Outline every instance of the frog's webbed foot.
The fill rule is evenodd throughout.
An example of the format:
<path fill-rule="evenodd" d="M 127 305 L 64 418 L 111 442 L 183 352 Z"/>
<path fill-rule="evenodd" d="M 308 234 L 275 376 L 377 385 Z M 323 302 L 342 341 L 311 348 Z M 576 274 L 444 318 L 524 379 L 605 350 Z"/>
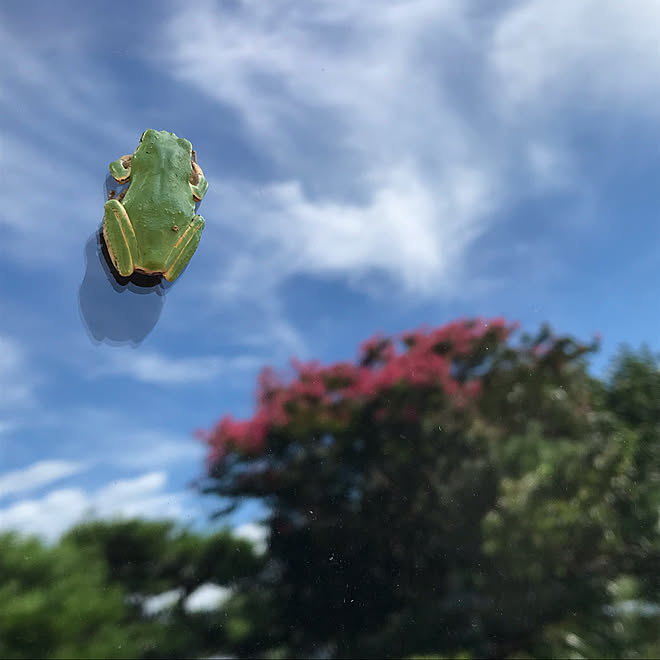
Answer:
<path fill-rule="evenodd" d="M 191 163 L 192 161 L 192 172 L 190 178 L 190 184 L 194 200 L 198 202 L 202 200 L 208 188 L 208 183 L 204 176 L 203 171 L 196 161 L 196 154 L 193 149 Z"/>
<path fill-rule="evenodd" d="M 124 277 L 128 277 L 133 273 L 135 260 L 137 253 L 137 242 L 133 227 L 125 208 L 118 199 L 110 199 L 105 204 L 104 211 L 103 234 L 110 257 L 118 273 Z"/>
<path fill-rule="evenodd" d="M 132 155 L 125 155 L 109 164 L 109 169 L 112 176 L 118 183 L 122 184 L 129 180 L 131 172 Z"/>
<path fill-rule="evenodd" d="M 189 261 L 197 249 L 205 223 L 204 218 L 199 215 L 195 215 L 173 248 L 167 260 L 167 266 L 163 273 L 164 278 L 171 282 L 175 280 Z"/>

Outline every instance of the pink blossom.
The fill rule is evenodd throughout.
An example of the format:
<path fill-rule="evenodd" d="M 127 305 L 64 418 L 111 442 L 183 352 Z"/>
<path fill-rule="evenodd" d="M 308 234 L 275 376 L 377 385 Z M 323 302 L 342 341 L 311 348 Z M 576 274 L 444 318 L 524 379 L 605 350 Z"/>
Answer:
<path fill-rule="evenodd" d="M 477 396 L 481 393 L 483 385 L 482 381 L 478 380 L 472 380 L 465 385 L 463 391 L 468 397 L 473 398 Z"/>
<path fill-rule="evenodd" d="M 265 449 L 269 433 L 275 428 L 287 426 L 298 411 L 305 409 L 313 411 L 312 417 L 320 424 L 349 424 L 354 409 L 401 385 L 420 389 L 435 388 L 443 393 L 452 406 L 463 407 L 481 393 L 482 382 L 476 379 L 461 385 L 452 374 L 456 361 L 469 356 L 483 345 L 484 339 L 504 342 L 515 327 L 500 318 L 490 319 L 458 320 L 437 328 L 424 327 L 392 338 L 377 335 L 362 343 L 356 364 L 345 362 L 324 366 L 317 362 L 290 361 L 295 375 L 287 384 L 270 368 L 263 369 L 259 376 L 257 391 L 257 408 L 252 420 L 239 421 L 226 414 L 210 432 L 201 432 L 197 435 L 210 446 L 210 462 L 221 460 L 232 449 L 256 455 Z M 401 411 L 405 419 L 415 421 L 420 413 L 410 405 Z M 385 407 L 380 407 L 372 414 L 377 422 L 384 422 L 388 412 Z"/>

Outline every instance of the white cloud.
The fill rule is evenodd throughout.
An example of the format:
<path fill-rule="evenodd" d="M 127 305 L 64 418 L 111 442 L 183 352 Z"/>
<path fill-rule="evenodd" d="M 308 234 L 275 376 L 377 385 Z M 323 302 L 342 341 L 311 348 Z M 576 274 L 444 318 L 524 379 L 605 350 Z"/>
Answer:
<path fill-rule="evenodd" d="M 408 293 L 466 296 L 475 273 L 470 259 L 475 240 L 490 230 L 511 204 L 558 189 L 575 195 L 577 215 L 581 213 L 580 197 L 589 196 L 589 172 L 579 171 L 580 156 L 565 129 L 570 117 L 557 111 L 557 103 L 572 103 L 576 109 L 625 107 L 640 113 L 659 109 L 656 91 L 660 62 L 656 32 L 660 6 L 647 0 L 631 6 L 609 1 L 581 0 L 565 3 L 542 0 L 484 8 L 480 4 L 429 1 L 369 3 L 322 1 L 311 7 L 296 2 L 268 3 L 247 0 L 229 5 L 200 1 L 194 17 L 176 9 L 164 29 L 162 60 L 173 75 L 235 111 L 266 162 L 274 163 L 276 182 L 226 182 L 217 193 L 227 234 L 235 232 L 242 249 L 219 261 L 216 291 L 225 296 L 262 297 L 292 274 L 339 275 L 368 290 L 371 274 L 385 274 Z"/>
<path fill-rule="evenodd" d="M 57 410 L 48 410 L 36 420 L 31 430 L 35 433 L 53 435 L 62 439 L 58 448 L 62 454 L 84 460 L 87 465 L 117 468 L 124 470 L 156 470 L 189 464 L 195 469 L 201 466 L 207 448 L 193 437 L 193 431 L 188 429 L 178 432 L 166 427 L 166 422 L 150 428 L 144 426 L 145 420 L 132 415 L 130 411 L 90 406 L 83 406 Z M 94 444 L 90 446 L 90 429 L 94 429 Z"/>
<path fill-rule="evenodd" d="M 35 402 L 35 389 L 39 381 L 39 377 L 35 372 L 22 345 L 12 338 L 6 335 L 0 335 L 0 433 L 7 433 L 20 426 L 24 423 L 26 414 L 30 411 Z"/>
<path fill-rule="evenodd" d="M 3 251 L 8 257 L 27 264 L 30 268 L 75 263 L 79 260 L 82 232 L 88 235 L 96 229 L 102 218 L 102 187 L 108 163 L 119 155 L 109 154 L 106 161 L 98 161 L 98 147 L 105 143 L 125 144 L 139 136 L 139 129 L 132 129 L 124 117 L 119 119 L 107 103 L 107 93 L 119 95 L 115 80 L 106 71 L 103 84 L 99 84 L 99 72 L 90 66 L 87 49 L 94 43 L 84 32 L 89 28 L 67 22 L 46 27 L 33 20 L 34 34 L 14 29 L 8 16 L 0 28 L 0 129 L 2 133 L 0 197 L 18 200 L 22 202 L 0 216 L 0 225 L 3 229 Z M 62 184 L 62 167 L 65 162 L 66 180 L 75 180 L 75 205 L 72 201 L 71 187 Z M 67 216 L 63 232 L 63 219 L 48 221 L 60 212 Z M 20 66 L 16 66 L 12 53 L 21 51 Z"/>
<path fill-rule="evenodd" d="M 49 540 L 54 540 L 72 525 L 89 516 L 102 518 L 113 517 L 182 518 L 184 493 L 170 493 L 163 491 L 168 477 L 162 472 L 151 472 L 132 479 L 119 480 L 108 484 L 92 492 L 87 492 L 80 488 L 71 488 L 54 490 L 40 498 L 18 501 L 0 510 L 0 530 L 15 530 L 28 534 L 37 534 Z"/>
<path fill-rule="evenodd" d="M 52 38 L 52 30 L 42 30 L 38 41 L 26 44 L 24 35 L 12 30 L 8 21 L 0 29 L 0 40 L 6 47 L 0 53 L 0 106 L 7 115 L 20 118 L 37 131 L 43 144 L 54 144 L 60 147 L 60 153 L 70 155 L 72 149 L 82 156 L 86 147 L 78 142 L 69 142 L 63 134 L 49 134 L 38 121 L 46 110 L 69 119 L 78 130 L 89 129 L 102 134 L 122 134 L 122 122 L 107 112 L 107 120 L 100 124 L 95 122 L 91 108 L 102 109 L 104 85 L 113 86 L 112 80 L 107 78 L 102 85 L 92 84 L 94 72 L 84 65 L 80 58 L 84 47 L 76 26 L 60 26 L 56 40 L 48 45 L 48 40 Z M 21 67 L 11 67 L 11 52 L 22 47 Z M 56 75 L 60 67 L 73 63 L 66 77 Z M 34 99 L 36 97 L 42 102 L 29 105 L 17 104 L 18 100 Z"/>
<path fill-rule="evenodd" d="M 93 232 L 102 218 L 102 198 L 100 194 L 102 179 L 93 182 L 89 169 L 80 168 L 77 173 L 80 185 L 77 195 L 77 204 L 68 215 L 70 232 L 63 232 L 60 223 L 44 221 L 53 210 L 53 203 L 61 204 L 67 193 L 62 194 L 54 174 L 61 165 L 63 155 L 39 142 L 35 144 L 5 132 L 2 141 L 3 158 L 13 154 L 21 154 L 20 158 L 14 158 L 10 162 L 2 162 L 3 175 L 0 179 L 0 196 L 21 198 L 20 212 L 3 213 L 0 217 L 0 225 L 6 233 L 9 249 L 7 254 L 27 260 L 31 264 L 49 264 L 62 258 L 69 249 L 80 250 L 80 231 Z M 96 217 L 91 218 L 80 209 L 96 209 Z M 39 240 L 33 240 L 38 234 Z M 38 168 L 33 163 L 40 163 Z"/>
<path fill-rule="evenodd" d="M 148 473 L 140 477 L 115 481 L 103 487 L 94 494 L 94 509 L 101 516 L 105 517 L 115 515 L 126 517 L 141 516 L 151 518 L 173 518 L 180 517 L 183 512 L 181 505 L 182 494 L 162 492 L 168 477 L 164 471 Z"/>
<path fill-rule="evenodd" d="M 206 447 L 192 438 L 190 434 L 181 436 L 161 431 L 151 430 L 143 430 L 131 431 L 127 429 L 122 437 L 130 437 L 131 443 L 131 452 L 118 452 L 117 448 L 120 435 L 113 435 L 113 439 L 108 442 L 108 447 L 114 447 L 103 459 L 125 468 L 151 469 L 163 466 L 170 466 L 184 462 L 201 464 L 206 453 Z"/>
<path fill-rule="evenodd" d="M 475 238 L 487 228 L 486 215 L 496 199 L 497 181 L 478 137 L 443 87 L 445 63 L 432 67 L 421 45 L 431 38 L 467 47 L 460 29 L 463 18 L 453 3 L 423 1 L 403 4 L 379 5 L 377 12 L 369 4 L 319 3 L 312 13 L 291 2 L 278 5 L 244 1 L 236 12 L 203 2 L 192 21 L 182 22 L 175 13 L 167 30 L 168 59 L 176 76 L 195 85 L 220 102 L 236 108 L 262 150 L 290 175 L 268 185 L 229 183 L 219 191 L 227 224 L 240 235 L 242 250 L 218 276 L 220 293 L 243 296 L 256 289 L 259 295 L 295 273 L 340 274 L 361 282 L 372 273 L 386 273 L 407 289 L 423 293 L 456 288 L 456 277 L 449 277 Z M 310 163 L 310 152 L 328 153 Z"/>
<path fill-rule="evenodd" d="M 403 166 L 386 173 L 383 180 L 374 183 L 370 198 L 361 205 L 329 200 L 313 200 L 305 194 L 299 182 L 290 182 L 263 187 L 257 195 L 251 188 L 223 187 L 221 194 L 234 211 L 232 218 L 240 227 L 245 227 L 243 243 L 251 248 L 241 258 L 234 260 L 230 269 L 221 279 L 218 290 L 222 294 L 245 293 L 248 283 L 254 279 L 256 267 L 281 277 L 301 272 L 337 275 L 346 272 L 362 278 L 374 270 L 386 272 L 394 271 L 409 289 L 425 293 L 449 288 L 452 283 L 450 272 L 467 246 L 480 232 L 478 218 L 488 204 L 488 183 L 477 170 L 461 169 L 446 173 L 445 196 L 432 195 L 412 166 Z M 438 215 L 445 220 L 437 225 Z"/>
<path fill-rule="evenodd" d="M 76 521 L 82 519 L 83 515 L 89 510 L 91 502 L 85 493 L 81 489 L 69 488 L 52 491 L 40 499 L 22 500 L 0 510 L 0 530 L 14 530 L 28 534 L 38 535 L 49 540 L 54 540 Z"/>
<path fill-rule="evenodd" d="M 220 376 L 225 376 L 231 372 L 256 369 L 261 363 L 259 358 L 249 355 L 239 355 L 231 357 L 212 355 L 198 357 L 180 358 L 169 357 L 155 351 L 137 351 L 126 349 L 120 352 L 116 350 L 110 354 L 107 364 L 96 372 L 100 375 L 111 374 L 128 376 L 140 382 L 151 384 L 178 386 L 184 384 L 206 382 Z"/>
<path fill-rule="evenodd" d="M 28 404 L 32 401 L 32 388 L 30 384 L 30 379 L 27 374 L 28 370 L 26 357 L 22 348 L 16 341 L 9 337 L 0 335 L 0 393 L 0 414 L 9 409 Z"/>
<path fill-rule="evenodd" d="M 166 476 L 164 472 L 151 472 L 136 478 L 117 480 L 111 482 L 107 485 L 100 489 L 97 493 L 99 500 L 113 501 L 113 507 L 115 503 L 124 503 L 133 501 L 135 497 L 145 493 L 160 490 L 166 481 Z"/>
<path fill-rule="evenodd" d="M 247 347 L 253 346 L 259 348 L 270 357 L 261 361 L 261 367 L 270 361 L 288 357 L 292 355 L 303 356 L 308 355 L 309 347 L 306 341 L 289 320 L 286 319 L 282 311 L 272 297 L 266 297 L 259 300 L 262 313 L 262 322 L 240 333 L 240 342 Z M 216 289 L 221 293 L 224 285 L 220 283 Z"/>
<path fill-rule="evenodd" d="M 503 17 L 494 31 L 491 56 L 503 102 L 512 103 L 519 112 L 518 104 L 544 105 L 547 113 L 555 112 L 557 103 L 568 102 L 579 106 L 585 104 L 608 111 L 625 105 L 645 113 L 638 103 L 650 104 L 655 114 L 659 109 L 656 80 L 660 74 L 660 52 L 657 47 L 657 27 L 660 21 L 660 5 L 652 0 L 641 0 L 631 5 L 609 0 L 584 0 L 562 3 L 551 0 L 538 0 L 528 3 L 519 3 Z"/>
<path fill-rule="evenodd" d="M 16 470 L 0 475 L 0 497 L 33 490 L 47 485 L 53 482 L 82 472 L 86 467 L 85 463 L 77 461 L 51 460 L 43 460 L 35 463 L 26 468 Z"/>
<path fill-rule="evenodd" d="M 410 67 L 412 63 L 424 64 L 424 53 L 418 51 L 418 37 L 435 34 L 438 39 L 454 39 L 463 19 L 453 3 L 430 0 L 402 3 L 379 3 L 376 11 L 372 3 L 319 2 L 312 8 L 303 8 L 294 0 L 278 4 L 247 0 L 230 10 L 211 2 L 200 2 L 196 13 L 182 22 L 183 13 L 174 12 L 166 29 L 168 39 L 165 54 L 173 65 L 174 74 L 197 85 L 212 97 L 236 107 L 252 130 L 275 145 L 282 145 L 283 138 L 291 148 L 291 133 L 309 118 L 326 120 L 326 132 L 336 128 L 343 118 L 344 131 L 333 131 L 331 138 L 361 151 L 370 151 L 380 141 L 380 153 L 391 153 L 392 146 L 405 147 L 412 136 L 416 144 L 423 137 L 425 128 L 441 118 L 424 116 L 429 100 L 441 101 L 433 82 L 436 73 L 424 66 Z M 453 140 L 446 132 L 433 137 L 443 143 Z M 339 123 L 336 115 L 318 115 L 327 108 L 341 115 Z M 420 119 L 417 123 L 409 123 L 412 112 Z M 382 140 L 384 130 L 388 130 L 387 141 Z"/>

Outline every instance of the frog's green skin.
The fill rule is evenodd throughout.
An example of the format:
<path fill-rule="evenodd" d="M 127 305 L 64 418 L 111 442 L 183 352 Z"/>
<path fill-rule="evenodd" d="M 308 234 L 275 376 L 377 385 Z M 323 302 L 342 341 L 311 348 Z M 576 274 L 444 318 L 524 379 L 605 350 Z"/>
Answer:
<path fill-rule="evenodd" d="M 162 274 L 168 282 L 175 280 L 197 249 L 205 223 L 203 217 L 194 213 L 195 201 L 202 200 L 208 186 L 189 141 L 168 132 L 148 129 L 143 134 L 134 155 L 126 155 L 110 164 L 110 172 L 119 184 L 130 180 L 130 184 L 124 195 L 105 203 L 103 234 L 112 262 L 120 275 L 128 277 L 135 271 L 153 275 Z"/>

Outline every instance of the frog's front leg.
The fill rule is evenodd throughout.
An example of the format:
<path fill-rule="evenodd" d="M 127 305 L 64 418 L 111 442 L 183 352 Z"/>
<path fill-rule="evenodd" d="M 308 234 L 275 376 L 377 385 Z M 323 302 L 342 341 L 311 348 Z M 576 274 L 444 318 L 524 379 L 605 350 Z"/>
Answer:
<path fill-rule="evenodd" d="M 128 215 L 122 203 L 116 199 L 106 201 L 104 208 L 103 234 L 108 251 L 114 266 L 119 274 L 124 277 L 128 277 L 133 273 L 135 261 L 138 253 L 137 241 L 133 227 Z"/>
<path fill-rule="evenodd" d="M 192 164 L 192 172 L 190 178 L 190 186 L 193 194 L 194 200 L 198 202 L 202 200 L 208 188 L 208 183 L 204 176 L 202 169 L 197 163 L 196 158 L 196 153 L 193 149 L 191 158 Z"/>
<path fill-rule="evenodd" d="M 163 273 L 165 279 L 171 282 L 175 280 L 189 261 L 197 249 L 205 223 L 204 218 L 200 215 L 196 215 L 185 229 L 173 248 L 168 257 L 166 263 L 166 267 Z"/>
<path fill-rule="evenodd" d="M 112 176 L 118 183 L 122 184 L 130 179 L 131 169 L 132 155 L 125 155 L 109 164 L 109 169 Z"/>

